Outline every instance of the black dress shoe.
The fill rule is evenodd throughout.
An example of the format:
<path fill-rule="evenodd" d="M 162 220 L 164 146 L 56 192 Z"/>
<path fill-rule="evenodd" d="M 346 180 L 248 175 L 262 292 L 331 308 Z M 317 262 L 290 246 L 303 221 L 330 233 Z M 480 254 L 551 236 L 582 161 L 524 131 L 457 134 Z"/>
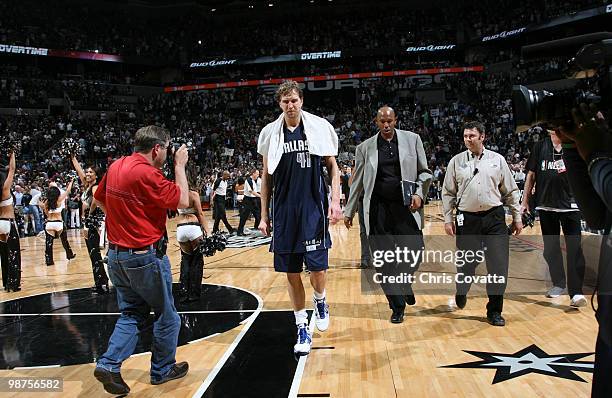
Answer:
<path fill-rule="evenodd" d="M 488 315 L 487 314 L 487 319 L 490 324 L 494 326 L 505 326 L 505 320 L 502 316 L 501 313 L 495 312 Z"/>
<path fill-rule="evenodd" d="M 398 324 L 403 322 L 404 318 L 404 311 L 403 309 L 401 310 L 393 310 L 393 312 L 390 320 L 392 324 L 393 323 Z"/>
<path fill-rule="evenodd" d="M 410 294 L 405 296 L 405 300 L 406 304 L 410 305 L 411 306 L 416 304 L 415 294 Z"/>
<path fill-rule="evenodd" d="M 455 301 L 458 308 L 462 309 L 466 306 L 467 300 L 467 295 L 461 295 L 457 294 L 455 297 Z"/>
<path fill-rule="evenodd" d="M 103 384 L 105 391 L 111 394 L 120 395 L 124 395 L 129 393 L 130 391 L 129 387 L 122 378 L 120 372 L 114 373 L 102 368 L 96 367 L 94 375 L 97 380 Z"/>
<path fill-rule="evenodd" d="M 157 379 L 151 378 L 151 384 L 156 385 L 162 384 L 171 380 L 172 380 L 184 377 L 188 373 L 189 366 L 187 362 L 182 362 L 178 363 L 175 363 L 168 373 L 161 378 L 162 379 Z"/>

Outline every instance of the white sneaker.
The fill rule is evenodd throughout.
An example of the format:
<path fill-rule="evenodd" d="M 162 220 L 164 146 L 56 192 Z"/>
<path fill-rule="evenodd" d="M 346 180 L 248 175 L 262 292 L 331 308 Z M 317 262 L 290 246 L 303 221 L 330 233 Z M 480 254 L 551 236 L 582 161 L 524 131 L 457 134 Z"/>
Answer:
<path fill-rule="evenodd" d="M 566 289 L 561 287 L 555 286 L 554 285 L 551 289 L 550 288 L 546 294 L 547 299 L 548 298 L 556 298 L 562 295 L 567 293 Z"/>
<path fill-rule="evenodd" d="M 313 301 L 315 317 L 315 324 L 318 330 L 322 332 L 327 330 L 329 326 L 329 319 L 330 321 L 329 312 L 329 308 L 326 302 L 325 298 L 321 299 L 317 299 L 313 296 Z"/>
<path fill-rule="evenodd" d="M 294 347 L 294 354 L 298 356 L 308 355 L 311 349 L 312 337 L 310 333 L 306 324 L 301 324 L 297 326 L 297 341 Z"/>
<path fill-rule="evenodd" d="M 571 299 L 570 304 L 571 306 L 576 308 L 583 307 L 587 305 L 587 301 L 585 297 L 582 295 L 574 295 Z"/>

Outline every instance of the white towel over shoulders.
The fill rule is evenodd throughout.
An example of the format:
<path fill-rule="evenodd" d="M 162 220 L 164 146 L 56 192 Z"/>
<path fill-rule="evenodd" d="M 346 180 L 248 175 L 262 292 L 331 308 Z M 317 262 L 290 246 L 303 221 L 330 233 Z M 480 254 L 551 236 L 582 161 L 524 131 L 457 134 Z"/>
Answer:
<path fill-rule="evenodd" d="M 304 131 L 308 144 L 310 154 L 320 156 L 337 156 L 338 150 L 338 137 L 332 125 L 325 119 L 302 110 L 301 117 L 304 127 Z M 258 153 L 267 158 L 268 162 L 268 173 L 273 174 L 281 159 L 283 152 L 283 147 L 284 141 L 283 136 L 284 114 L 281 114 L 277 119 L 264 127 L 261 131 L 258 140 Z"/>

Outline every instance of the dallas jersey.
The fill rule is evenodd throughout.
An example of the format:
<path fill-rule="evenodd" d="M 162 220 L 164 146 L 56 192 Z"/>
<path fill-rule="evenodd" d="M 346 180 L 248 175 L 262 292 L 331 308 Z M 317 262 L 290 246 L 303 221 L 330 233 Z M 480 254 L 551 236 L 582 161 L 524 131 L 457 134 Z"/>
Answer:
<path fill-rule="evenodd" d="M 328 229 L 328 221 L 327 216 L 328 206 L 327 191 L 322 172 L 322 157 L 309 154 L 308 144 L 302 123 L 292 133 L 285 125 L 283 129 L 284 140 L 283 155 L 273 175 L 273 196 L 272 200 L 273 222 L 273 236 L 270 248 L 271 252 L 282 254 L 287 253 L 302 253 L 331 248 L 331 240 Z"/>

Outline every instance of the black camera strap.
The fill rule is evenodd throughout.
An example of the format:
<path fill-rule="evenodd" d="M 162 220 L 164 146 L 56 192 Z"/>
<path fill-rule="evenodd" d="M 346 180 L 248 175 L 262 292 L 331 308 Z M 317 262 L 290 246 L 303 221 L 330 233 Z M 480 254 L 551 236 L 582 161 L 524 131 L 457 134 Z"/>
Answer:
<path fill-rule="evenodd" d="M 478 167 L 475 167 L 473 171 L 472 175 L 468 181 L 464 186 L 463 190 L 461 191 L 461 195 L 458 195 L 458 199 L 455 207 L 457 211 L 458 214 L 459 210 L 459 207 L 462 197 L 472 181 L 478 173 L 479 171 Z M 470 161 L 469 150 L 466 154 L 467 158 L 467 163 L 471 162 Z M 483 151 L 479 156 L 478 158 L 479 162 L 482 158 L 484 154 L 484 148 Z M 472 153 L 472 157 L 475 158 L 475 157 Z"/>

